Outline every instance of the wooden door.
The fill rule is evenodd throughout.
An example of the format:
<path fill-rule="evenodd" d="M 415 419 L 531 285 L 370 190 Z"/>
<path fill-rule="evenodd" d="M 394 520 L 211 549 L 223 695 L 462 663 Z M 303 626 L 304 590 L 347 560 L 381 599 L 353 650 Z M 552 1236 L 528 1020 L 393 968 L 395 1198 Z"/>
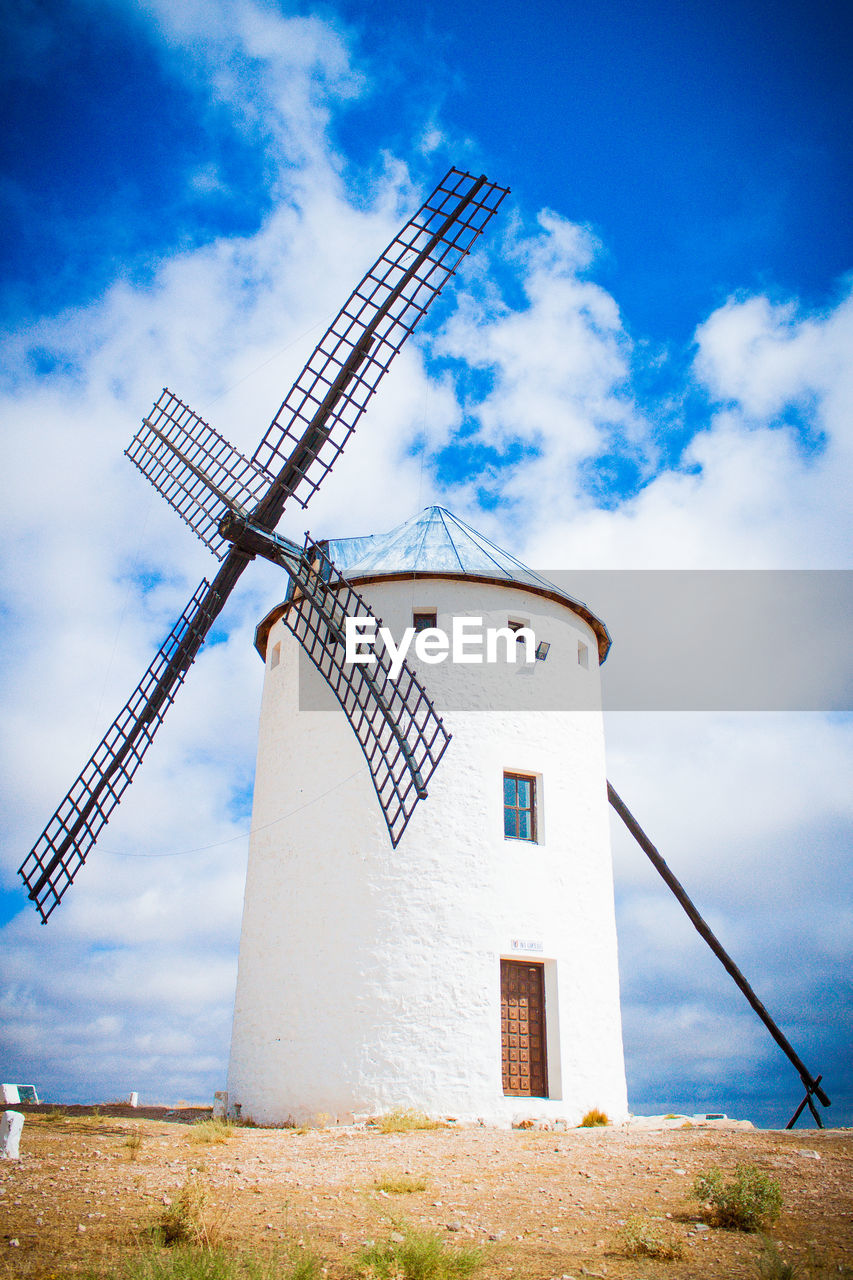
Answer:
<path fill-rule="evenodd" d="M 521 962 L 501 960 L 501 1023 L 503 1091 L 505 1095 L 516 1096 L 547 1097 L 544 989 L 544 965 L 540 963 Z"/>

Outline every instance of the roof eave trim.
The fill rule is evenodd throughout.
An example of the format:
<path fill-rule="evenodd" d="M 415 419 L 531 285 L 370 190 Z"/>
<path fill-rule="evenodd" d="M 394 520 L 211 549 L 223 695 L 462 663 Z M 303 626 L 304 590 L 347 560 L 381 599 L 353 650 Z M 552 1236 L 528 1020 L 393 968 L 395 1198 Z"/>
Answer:
<path fill-rule="evenodd" d="M 586 605 L 561 592 L 555 587 L 551 589 L 514 579 L 500 578 L 485 574 L 471 573 L 462 574 L 443 571 L 406 570 L 395 572 L 376 572 L 354 573 L 346 577 L 351 584 L 422 579 L 463 580 L 525 590 L 564 605 L 584 620 L 596 635 L 600 666 L 606 660 L 612 641 L 606 626 Z M 258 624 L 255 634 L 255 646 L 265 663 L 269 632 L 288 607 L 289 601 L 283 601 L 274 607 Z"/>

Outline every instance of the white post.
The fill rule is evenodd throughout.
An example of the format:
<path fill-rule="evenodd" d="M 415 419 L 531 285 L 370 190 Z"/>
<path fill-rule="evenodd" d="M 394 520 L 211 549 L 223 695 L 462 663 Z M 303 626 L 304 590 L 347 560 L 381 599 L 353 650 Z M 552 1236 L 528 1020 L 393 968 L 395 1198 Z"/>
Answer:
<path fill-rule="evenodd" d="M 212 1118 L 217 1119 L 225 1119 L 228 1111 L 228 1091 L 215 1091 L 212 1114 Z"/>
<path fill-rule="evenodd" d="M 0 1158 L 18 1160 L 19 1156 L 19 1142 L 24 1123 L 24 1113 L 8 1110 L 0 1116 Z"/>
<path fill-rule="evenodd" d="M 138 1105 L 138 1092 L 134 1091 L 129 1094 L 129 1106 L 135 1109 Z"/>

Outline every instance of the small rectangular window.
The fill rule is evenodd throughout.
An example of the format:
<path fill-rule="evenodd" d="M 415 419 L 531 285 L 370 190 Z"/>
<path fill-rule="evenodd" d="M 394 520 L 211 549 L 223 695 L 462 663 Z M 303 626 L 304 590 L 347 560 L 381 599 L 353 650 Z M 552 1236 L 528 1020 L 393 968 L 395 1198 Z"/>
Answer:
<path fill-rule="evenodd" d="M 437 612 L 417 611 L 413 613 L 413 625 L 416 633 L 437 627 Z"/>
<path fill-rule="evenodd" d="M 273 646 L 271 653 L 270 664 L 271 668 L 275 668 L 280 662 L 281 650 L 280 642 Z"/>
<path fill-rule="evenodd" d="M 578 641 L 578 663 L 583 669 L 588 669 L 589 665 L 589 653 L 588 646 L 582 641 Z"/>
<path fill-rule="evenodd" d="M 535 778 L 528 776 L 504 773 L 504 829 L 505 837 L 536 842 L 535 801 Z"/>

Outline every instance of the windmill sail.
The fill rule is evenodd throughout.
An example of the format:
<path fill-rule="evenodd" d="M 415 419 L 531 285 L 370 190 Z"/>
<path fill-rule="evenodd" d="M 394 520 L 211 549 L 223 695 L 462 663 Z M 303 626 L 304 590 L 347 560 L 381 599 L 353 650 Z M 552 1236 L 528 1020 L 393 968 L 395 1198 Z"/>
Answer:
<path fill-rule="evenodd" d="M 269 477 L 170 391 L 165 388 L 126 451 L 126 455 L 213 553 L 221 560 L 227 554 L 228 544 L 218 533 L 219 522 L 228 510 L 251 511 L 269 486 Z"/>
<path fill-rule="evenodd" d="M 269 529 L 274 529 L 289 497 L 295 493 L 304 508 L 333 466 L 392 361 L 497 210 L 508 190 L 453 168 L 363 277 L 313 352 L 250 460 L 166 389 L 125 453 L 216 556 L 223 558 L 227 548 L 218 533 L 219 522 L 230 509 L 249 515 Z"/>
<path fill-rule="evenodd" d="M 485 179 L 452 169 L 362 280 L 316 348 L 250 461 L 168 390 L 164 390 L 126 452 L 133 462 L 223 563 L 212 585 L 204 582 L 19 870 L 44 922 L 61 900 L 141 763 L 142 758 L 215 619 L 253 554 L 270 555 L 268 544 L 288 498 L 296 492 L 303 507 L 331 469 L 391 361 L 508 193 Z M 337 694 L 362 745 L 395 846 L 449 739 L 423 690 L 407 668 L 390 688 L 385 665 L 378 675 L 346 675 L 339 651 L 344 602 L 362 603 L 337 574 L 334 587 L 308 590 L 311 573 L 301 567 L 303 598 L 292 614 L 296 635 Z M 259 546 L 241 544 L 239 530 L 251 515 Z M 330 650 L 322 655 L 323 637 Z"/>
<path fill-rule="evenodd" d="M 186 676 L 191 665 L 233 585 L 247 558 L 235 552 L 227 576 L 221 573 L 212 585 L 203 580 L 135 689 L 19 869 L 34 903 L 45 923 L 66 892 L 131 781 Z"/>
<path fill-rule="evenodd" d="M 339 701 L 363 750 L 394 848 L 398 844 L 418 800 L 426 797 L 428 783 L 451 739 L 424 688 L 405 662 L 395 680 L 390 675 L 391 660 L 377 631 L 380 624 L 358 592 L 337 572 L 322 545 L 306 541 L 305 554 L 292 572 L 290 603 L 282 618 Z M 345 662 L 345 618 L 358 617 L 376 621 L 375 665 L 356 665 Z"/>
<path fill-rule="evenodd" d="M 397 845 L 419 799 L 427 798 L 427 785 L 451 738 L 427 693 L 405 661 L 392 679 L 391 659 L 379 630 L 381 622 L 354 588 L 335 567 L 324 543 L 315 543 L 308 534 L 303 548 L 233 512 L 222 521 L 222 534 L 246 554 L 261 555 L 282 566 L 290 577 L 284 620 L 317 670 L 323 675 L 338 700 L 364 752 L 393 846 Z M 361 664 L 346 661 L 346 621 L 350 616 L 374 623 L 373 664 Z"/>
<path fill-rule="evenodd" d="M 508 190 L 452 168 L 414 217 L 406 225 L 362 279 L 325 334 L 276 415 L 252 458 L 272 478 L 278 472 L 275 492 L 269 496 L 280 503 L 293 493 L 304 507 L 340 455 L 367 404 L 398 351 L 496 211 Z M 256 514 L 264 514 L 269 497 Z"/>

